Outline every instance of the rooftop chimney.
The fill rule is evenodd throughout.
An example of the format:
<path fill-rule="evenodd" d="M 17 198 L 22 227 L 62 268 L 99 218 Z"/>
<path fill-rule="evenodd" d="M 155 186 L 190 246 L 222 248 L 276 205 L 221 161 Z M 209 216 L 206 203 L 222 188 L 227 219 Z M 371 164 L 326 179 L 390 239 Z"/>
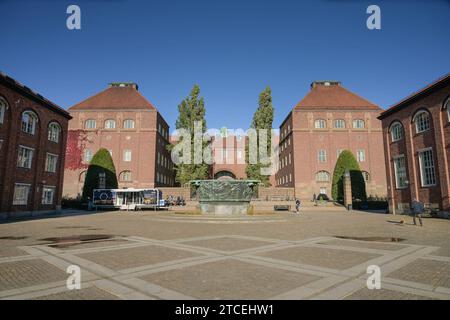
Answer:
<path fill-rule="evenodd" d="M 138 91 L 138 85 L 136 83 L 130 82 L 111 82 L 113 83 L 109 83 L 109 87 L 131 87 Z"/>
<path fill-rule="evenodd" d="M 341 82 L 340 81 L 330 80 L 322 80 L 318 81 L 313 81 L 311 84 L 311 89 L 317 86 L 340 86 L 341 84 Z"/>

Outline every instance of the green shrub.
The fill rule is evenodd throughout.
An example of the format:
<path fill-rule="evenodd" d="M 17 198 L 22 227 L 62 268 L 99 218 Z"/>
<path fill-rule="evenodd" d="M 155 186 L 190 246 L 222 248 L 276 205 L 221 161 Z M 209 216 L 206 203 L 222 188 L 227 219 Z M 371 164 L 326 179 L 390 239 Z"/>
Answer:
<path fill-rule="evenodd" d="M 341 151 L 341 153 L 336 163 L 333 175 L 332 186 L 332 198 L 336 201 L 343 201 L 344 195 L 343 185 L 344 179 L 344 174 L 346 170 L 349 170 L 350 175 L 351 179 L 352 198 L 356 200 L 360 200 L 365 201 L 367 198 L 365 186 L 365 181 L 363 175 L 361 171 L 358 163 L 352 152 L 348 150 Z"/>
<path fill-rule="evenodd" d="M 93 194 L 93 190 L 99 188 L 99 175 L 104 172 L 105 176 L 105 183 L 104 187 L 108 189 L 113 189 L 118 187 L 117 177 L 114 164 L 108 149 L 100 148 L 93 157 L 89 165 L 86 175 L 83 189 L 82 198 L 84 200 L 91 198 Z"/>

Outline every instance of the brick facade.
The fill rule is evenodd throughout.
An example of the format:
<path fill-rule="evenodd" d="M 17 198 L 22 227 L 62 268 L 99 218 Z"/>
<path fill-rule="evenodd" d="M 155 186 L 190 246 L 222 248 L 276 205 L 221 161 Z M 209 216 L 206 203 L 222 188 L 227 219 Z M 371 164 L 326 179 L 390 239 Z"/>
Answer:
<path fill-rule="evenodd" d="M 366 191 L 368 196 L 386 196 L 386 180 L 384 162 L 381 123 L 377 118 L 381 112 L 380 108 L 348 91 L 341 86 L 339 82 L 314 82 L 311 86 L 311 91 L 288 115 L 280 127 L 280 142 L 279 146 L 280 158 L 279 169 L 276 175 L 276 186 L 283 187 L 294 187 L 296 196 L 302 199 L 311 200 L 314 194 L 324 193 L 331 197 L 331 187 L 333 171 L 340 151 L 349 149 L 359 161 L 361 169 L 367 178 L 366 183 Z M 362 124 L 361 128 L 355 128 L 355 121 Z"/>
<path fill-rule="evenodd" d="M 173 166 L 169 151 L 165 148 L 169 142 L 169 126 L 155 107 L 139 94 L 136 84 L 112 84 L 108 89 L 70 108 L 69 112 L 73 117 L 69 124 L 69 147 L 67 151 L 67 158 L 72 160 L 66 164 L 65 175 L 64 196 L 75 197 L 81 194 L 90 156 L 94 155 L 101 147 L 109 150 L 114 162 L 118 178 L 119 188 L 141 188 L 168 187 L 174 184 Z M 89 125 L 88 120 L 93 122 Z"/>
<path fill-rule="evenodd" d="M 52 211 L 59 209 L 61 202 L 68 121 L 70 117 L 67 112 L 28 88 L 22 85 L 4 74 L 0 74 L 0 108 L 4 108 L 0 112 L 0 216 L 5 217 L 14 217 Z M 25 111 L 35 115 L 35 125 L 32 133 L 27 133 L 22 130 L 22 117 Z M 32 151 L 31 161 L 25 168 L 18 165 L 19 151 L 22 147 Z M 28 196 L 18 204 L 18 194 L 14 202 L 16 187 L 19 183 L 28 189 Z M 56 142 L 49 140 L 49 124 L 57 124 L 59 134 Z M 47 156 L 48 152 L 56 158 L 55 166 L 52 166 L 51 171 L 47 165 Z M 44 188 L 53 190 L 53 195 L 44 201 L 43 196 Z"/>
<path fill-rule="evenodd" d="M 422 202 L 446 211 L 450 211 L 449 199 L 450 195 L 449 164 L 448 160 L 450 156 L 450 117 L 449 112 L 450 76 L 447 75 L 418 92 L 408 97 L 384 112 L 378 117 L 382 120 L 385 154 L 385 160 L 388 183 L 388 199 L 391 213 L 401 213 L 409 209 L 412 200 L 417 199 Z M 428 183 L 431 178 L 424 178 L 425 170 L 422 160 L 424 150 L 431 150 L 434 175 L 434 183 Z M 416 126 L 420 112 L 425 112 L 429 120 L 429 128 L 419 133 Z M 403 182 L 399 180 L 398 165 L 395 161 L 402 157 L 405 161 L 406 177 Z M 397 123 L 402 133 L 399 139 L 393 137 L 393 128 Z"/>

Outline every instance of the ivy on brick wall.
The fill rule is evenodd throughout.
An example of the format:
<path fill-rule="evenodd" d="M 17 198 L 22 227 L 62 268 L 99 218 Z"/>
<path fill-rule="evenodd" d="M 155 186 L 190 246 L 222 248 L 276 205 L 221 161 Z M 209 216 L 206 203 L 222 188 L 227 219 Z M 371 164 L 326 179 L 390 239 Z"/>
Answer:
<path fill-rule="evenodd" d="M 66 153 L 65 162 L 65 168 L 71 170 L 85 169 L 89 166 L 83 162 L 83 152 L 85 144 L 87 138 L 85 130 L 77 129 L 79 130 L 69 130 L 68 132 Z"/>

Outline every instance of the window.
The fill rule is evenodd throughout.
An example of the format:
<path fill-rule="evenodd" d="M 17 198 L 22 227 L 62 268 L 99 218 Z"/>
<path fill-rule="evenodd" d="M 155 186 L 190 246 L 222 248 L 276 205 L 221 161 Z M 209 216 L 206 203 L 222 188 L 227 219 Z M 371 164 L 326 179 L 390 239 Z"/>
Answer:
<path fill-rule="evenodd" d="M 131 181 L 131 171 L 126 170 L 126 171 L 121 172 L 120 177 L 120 181 L 127 182 Z"/>
<path fill-rule="evenodd" d="M 358 129 L 363 129 L 365 126 L 364 120 L 359 119 L 355 119 L 354 121 L 353 119 L 353 128 Z"/>
<path fill-rule="evenodd" d="M 34 135 L 36 130 L 37 120 L 37 116 L 34 112 L 30 111 L 24 111 L 22 115 L 22 120 L 21 127 L 23 132 Z"/>
<path fill-rule="evenodd" d="M 364 177 L 365 182 L 369 182 L 370 180 L 370 174 L 366 171 L 362 171 L 363 179 Z"/>
<path fill-rule="evenodd" d="M 79 182 L 83 182 L 84 183 L 86 176 L 87 171 L 85 170 L 86 171 L 82 171 L 79 176 Z"/>
<path fill-rule="evenodd" d="M 127 162 L 131 161 L 131 157 L 132 155 L 131 150 L 124 150 L 123 157 L 123 161 L 127 161 Z"/>
<path fill-rule="evenodd" d="M 450 97 L 446 102 L 445 107 L 447 111 L 447 114 L 448 122 L 450 122 Z M 1 119 L 0 117 L 0 121 L 1 123 Z"/>
<path fill-rule="evenodd" d="M 427 150 L 419 151 L 419 160 L 421 177 L 422 185 L 423 187 L 432 186 L 436 184 L 435 170 L 434 165 L 432 149 L 425 149 Z"/>
<path fill-rule="evenodd" d="M 363 150 L 357 150 L 357 161 L 360 162 L 364 162 L 365 160 L 365 151 Z"/>
<path fill-rule="evenodd" d="M 89 164 L 92 159 L 93 155 L 91 150 L 89 149 L 85 149 L 84 156 L 84 162 Z"/>
<path fill-rule="evenodd" d="M 402 139 L 403 137 L 403 128 L 401 124 L 402 123 L 397 122 L 393 124 L 392 124 L 390 129 L 392 142 L 394 142 Z"/>
<path fill-rule="evenodd" d="M 104 126 L 105 129 L 115 129 L 116 125 L 116 124 L 115 120 L 111 119 L 109 119 L 105 121 Z"/>
<path fill-rule="evenodd" d="M 48 152 L 46 156 L 45 171 L 48 172 L 56 172 L 58 156 L 54 154 L 49 153 Z"/>
<path fill-rule="evenodd" d="M 318 156 L 318 161 L 321 162 L 326 162 L 326 150 L 322 149 L 320 151 L 319 149 Z"/>
<path fill-rule="evenodd" d="M 28 197 L 30 186 L 31 185 L 27 184 L 16 183 L 15 186 L 14 192 L 13 205 L 27 205 L 28 201 Z"/>
<path fill-rule="evenodd" d="M 405 155 L 401 155 L 394 158 L 394 169 L 396 184 L 396 188 L 398 189 L 407 187 L 407 181 L 406 166 Z"/>
<path fill-rule="evenodd" d="M 18 167 L 27 168 L 31 168 L 33 155 L 34 149 L 22 146 L 19 146 L 18 155 L 18 160 L 17 165 Z"/>
<path fill-rule="evenodd" d="M 342 153 L 343 149 L 337 149 L 336 154 L 337 152 L 337 157 L 338 159 L 341 153 Z"/>
<path fill-rule="evenodd" d="M 330 180 L 330 176 L 328 172 L 326 171 L 320 171 L 316 173 L 316 181 L 319 182 L 328 182 Z"/>
<path fill-rule="evenodd" d="M 4 121 L 4 117 L 6 112 L 7 105 L 6 101 L 2 98 L 0 96 L 0 123 L 1 125 Z"/>
<path fill-rule="evenodd" d="M 416 133 L 420 133 L 426 131 L 430 129 L 430 120 L 429 113 L 426 111 L 420 111 L 414 116 L 413 120 L 415 124 L 416 129 Z"/>
<path fill-rule="evenodd" d="M 54 197 L 55 191 L 55 187 L 51 186 L 45 186 L 43 187 L 42 200 L 42 204 L 53 204 Z"/>
<path fill-rule="evenodd" d="M 85 129 L 95 129 L 96 127 L 96 121 L 93 119 L 89 119 L 85 121 Z"/>
<path fill-rule="evenodd" d="M 51 122 L 48 127 L 48 140 L 53 142 L 58 143 L 61 130 L 61 129 L 58 123 L 54 122 Z"/>
<path fill-rule="evenodd" d="M 134 124 L 134 120 L 131 119 L 128 119 L 124 120 L 124 129 L 134 129 L 135 123 Z"/>
<path fill-rule="evenodd" d="M 98 176 L 98 188 L 101 189 L 107 188 L 106 187 L 106 173 L 104 172 L 100 172 Z"/>
<path fill-rule="evenodd" d="M 326 121 L 322 119 L 319 119 L 315 121 L 315 128 L 318 129 L 322 129 L 326 128 Z"/>
<path fill-rule="evenodd" d="M 336 119 L 334 122 L 334 127 L 338 129 L 344 129 L 345 127 L 345 120 L 341 119 Z"/>
<path fill-rule="evenodd" d="M 0 140 L 0 152 L 2 150 L 3 140 Z"/>

